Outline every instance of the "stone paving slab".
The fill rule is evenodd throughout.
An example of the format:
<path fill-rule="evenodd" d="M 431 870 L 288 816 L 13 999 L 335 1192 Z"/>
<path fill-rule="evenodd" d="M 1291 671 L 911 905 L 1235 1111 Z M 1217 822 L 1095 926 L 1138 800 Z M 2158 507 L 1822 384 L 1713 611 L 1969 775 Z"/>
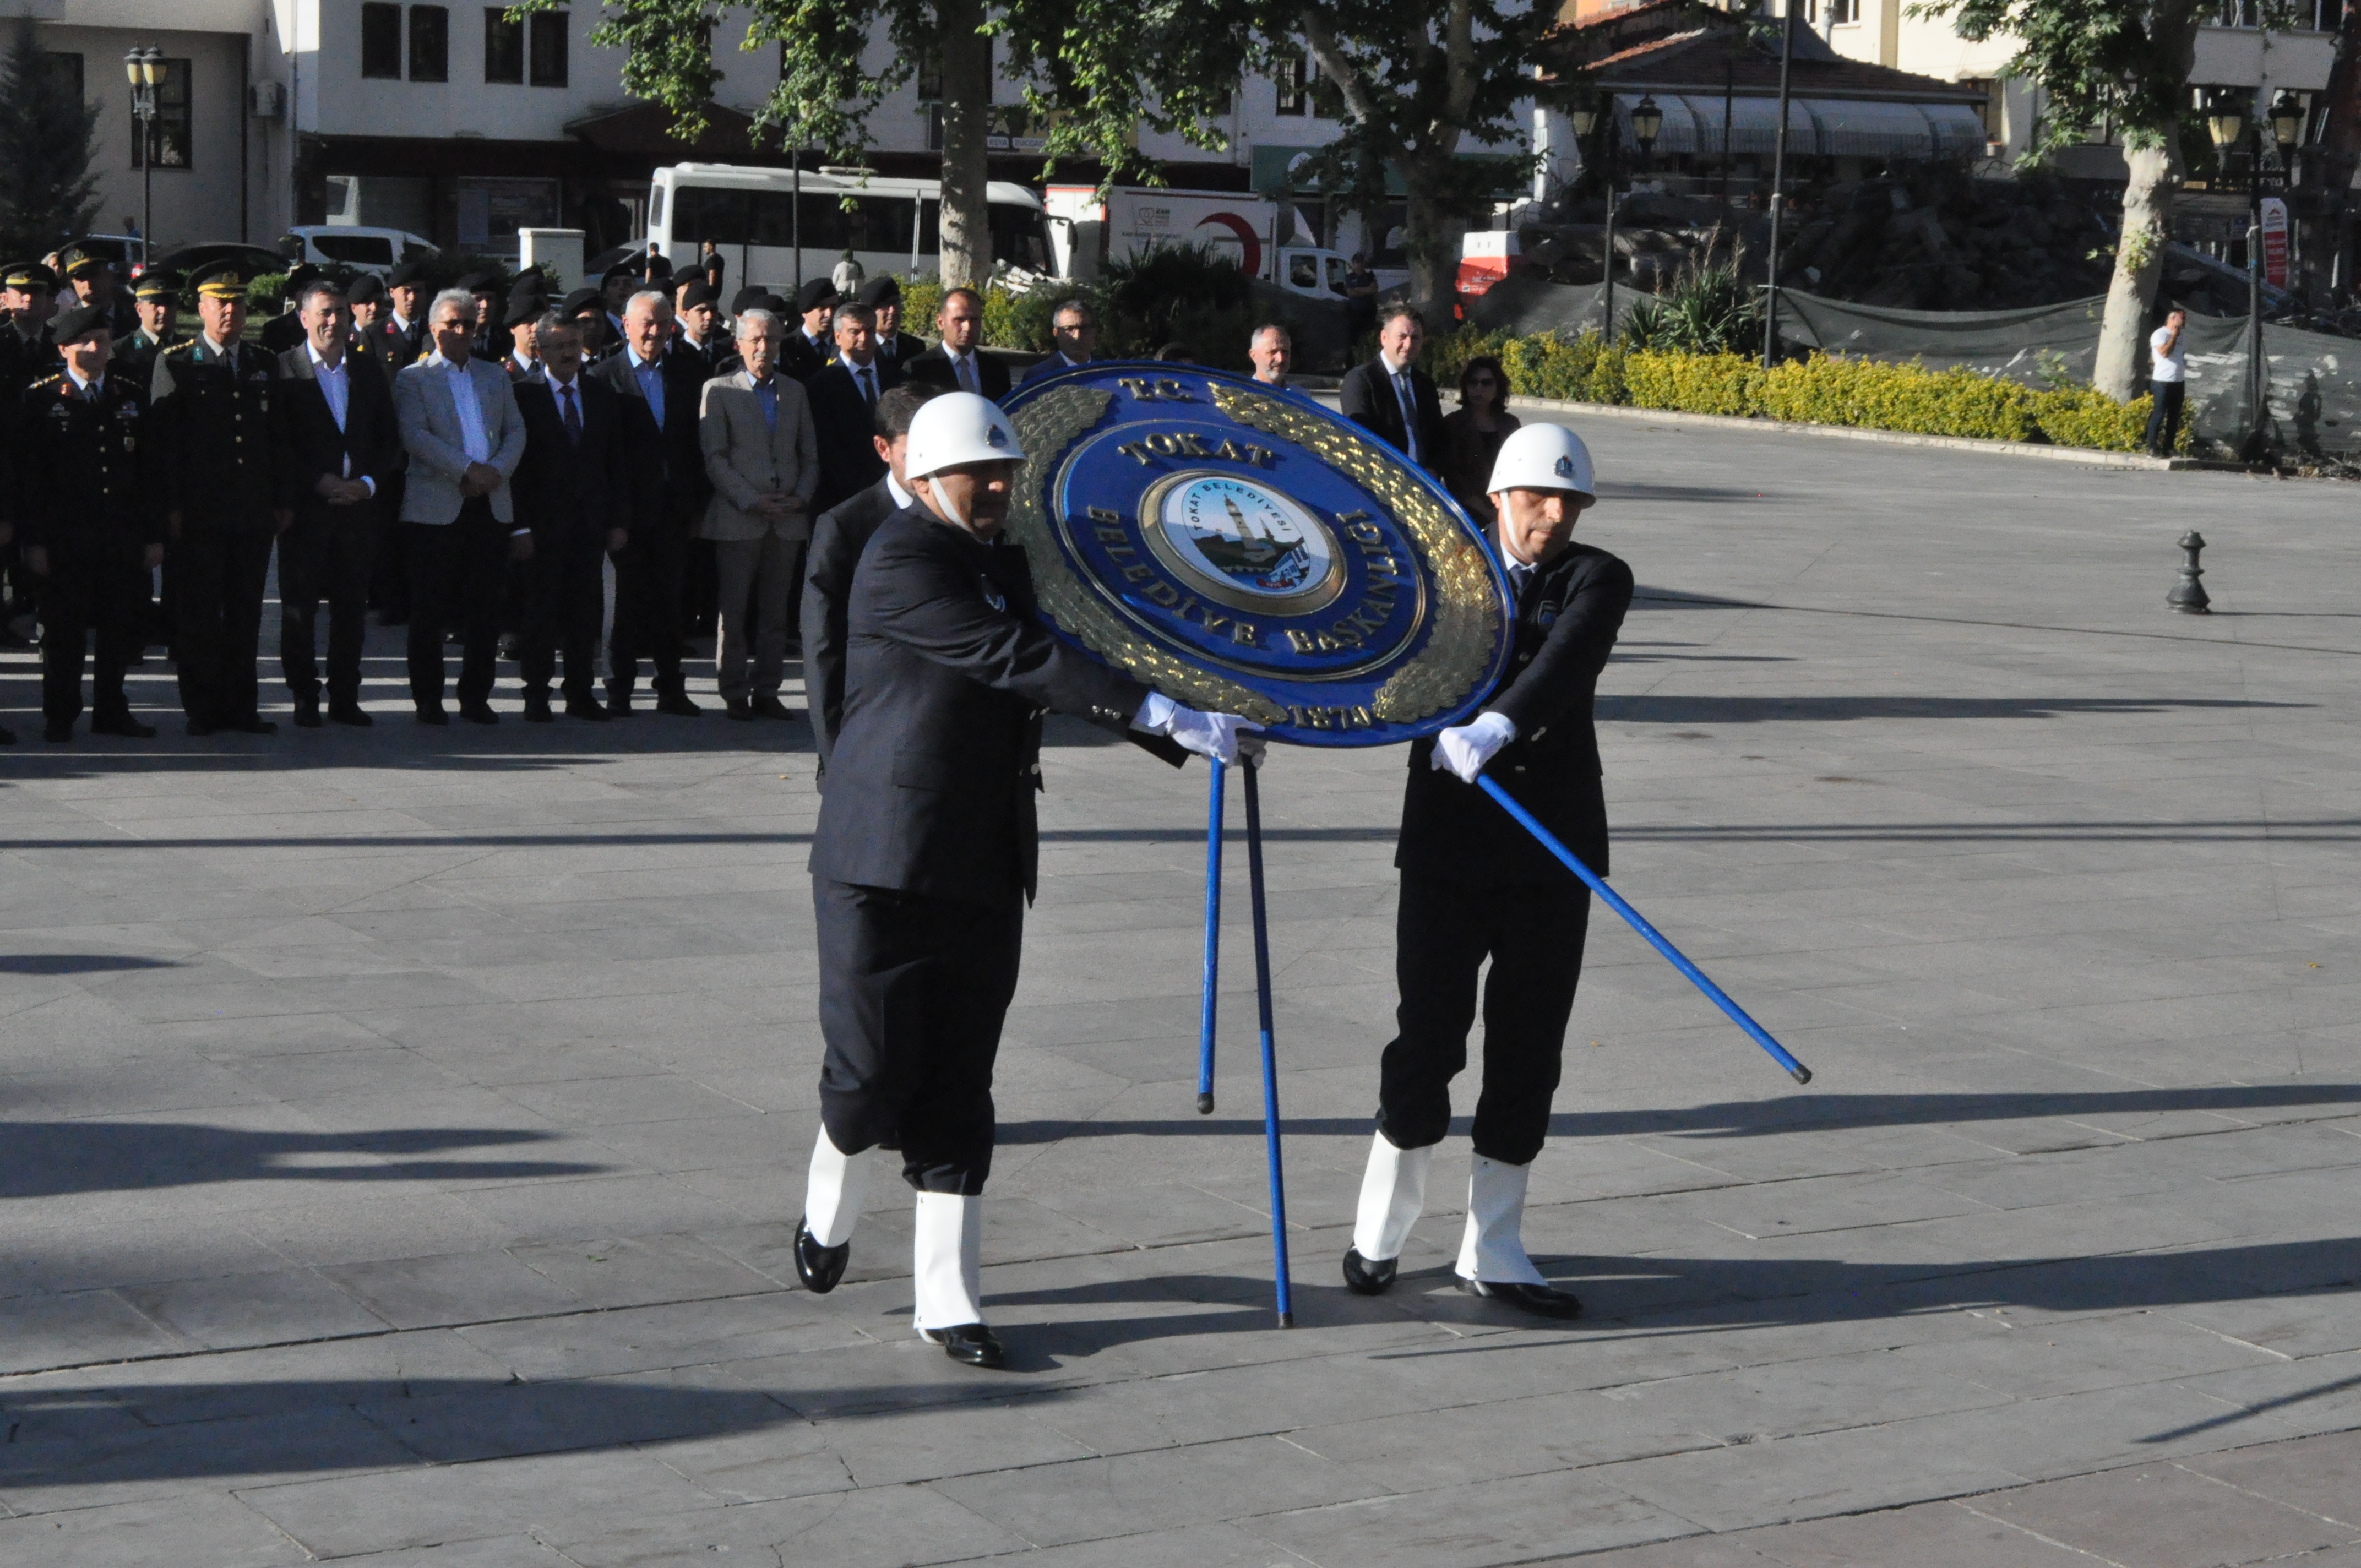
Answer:
<path fill-rule="evenodd" d="M 1052 727 L 1039 899 L 1001 1060 L 984 1290 L 1014 1368 L 970 1374 L 911 1335 L 907 1195 L 879 1179 L 842 1288 L 822 1299 L 795 1289 L 789 1247 L 818 1113 L 808 847 L 817 805 L 807 729 L 667 720 L 423 732 L 405 722 L 398 633 L 371 632 L 368 732 L 17 745 L 0 764 L 0 1560 L 182 1568 L 324 1560 L 416 1568 L 1024 1561 L 1134 1565 L 1595 1563 L 1622 1568 L 2047 1568 L 2279 1561 L 2361 1568 L 2361 942 L 2351 586 L 2361 565 L 2338 487 L 2006 463 L 1937 451 L 1719 437 L 1639 418 L 1587 430 L 1609 481 L 1586 532 L 1633 562 L 1642 587 L 1600 698 L 1618 884 L 1817 1070 L 1798 1091 L 1629 931 L 1598 921 L 1527 1229 L 1537 1260 L 1589 1304 L 1584 1323 L 1535 1327 L 1450 1288 L 1468 1153 L 1446 1141 L 1395 1291 L 1369 1301 L 1338 1281 L 1389 1015 L 1399 753 L 1282 753 L 1265 782 L 1296 1329 L 1275 1328 L 1241 848 L 1230 849 L 1219 1109 L 1194 1114 L 1202 786 L 1087 729 Z M 2208 532 L 2213 618 L 2162 613 L 2188 527 Z M 38 736 L 33 662 L 0 654 L 0 711 Z M 169 704 L 170 665 L 135 671 L 135 701 Z"/>

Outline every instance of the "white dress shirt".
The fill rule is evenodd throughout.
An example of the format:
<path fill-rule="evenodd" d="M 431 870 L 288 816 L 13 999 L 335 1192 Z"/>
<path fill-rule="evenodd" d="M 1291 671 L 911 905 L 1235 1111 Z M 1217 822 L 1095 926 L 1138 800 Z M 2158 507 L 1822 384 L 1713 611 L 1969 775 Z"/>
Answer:
<path fill-rule="evenodd" d="M 889 471 L 886 477 L 890 495 L 897 510 L 906 509 L 914 504 L 916 498 Z"/>
<path fill-rule="evenodd" d="M 316 378 L 340 433 L 347 429 L 350 389 L 348 372 L 349 359 L 344 359 L 331 367 L 307 340 L 306 348 Z M 343 477 L 352 477 L 351 457 L 348 450 L 343 456 Z M 363 475 L 361 481 L 372 497 L 375 493 L 374 479 Z"/>
<path fill-rule="evenodd" d="M 973 350 L 961 354 L 945 347 L 945 354 L 953 365 L 955 381 L 961 389 L 981 395 L 981 382 L 980 368 Z"/>
<path fill-rule="evenodd" d="M 449 381 L 449 389 L 461 429 L 463 447 L 471 463 L 489 464 L 493 452 L 484 422 L 482 408 L 467 364 L 446 359 L 441 366 Z"/>

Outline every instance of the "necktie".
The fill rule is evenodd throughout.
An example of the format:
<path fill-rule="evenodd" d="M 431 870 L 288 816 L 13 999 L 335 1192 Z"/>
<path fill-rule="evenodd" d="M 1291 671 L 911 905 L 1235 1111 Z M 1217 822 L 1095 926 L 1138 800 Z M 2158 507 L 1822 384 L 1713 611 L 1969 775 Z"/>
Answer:
<path fill-rule="evenodd" d="M 1406 371 L 1397 374 L 1393 378 L 1399 400 L 1402 408 L 1406 436 L 1405 447 L 1414 462 L 1422 460 L 1422 455 L 1419 450 L 1419 435 L 1416 401 L 1411 388 Z"/>
<path fill-rule="evenodd" d="M 967 356 L 961 356 L 956 359 L 958 378 L 962 389 L 972 393 L 980 393 L 972 359 Z"/>
<path fill-rule="evenodd" d="M 562 415 L 569 444 L 578 445 L 582 433 L 582 425 L 574 388 L 570 385 L 561 389 L 563 402 Z"/>
<path fill-rule="evenodd" d="M 873 368 L 865 367 L 858 372 L 861 389 L 866 402 L 873 405 L 876 400 L 876 393 L 873 379 Z"/>

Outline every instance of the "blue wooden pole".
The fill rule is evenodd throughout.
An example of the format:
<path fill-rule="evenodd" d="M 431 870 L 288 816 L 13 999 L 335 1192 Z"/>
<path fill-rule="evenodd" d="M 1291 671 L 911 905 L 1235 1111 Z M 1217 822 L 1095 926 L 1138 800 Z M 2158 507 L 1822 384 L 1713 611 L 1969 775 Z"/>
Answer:
<path fill-rule="evenodd" d="M 1211 760 L 1208 814 L 1201 1024 L 1201 1062 L 1196 1105 L 1200 1114 L 1211 1114 L 1215 1107 L 1214 1084 L 1223 840 L 1225 797 L 1225 766 L 1217 757 Z"/>
<path fill-rule="evenodd" d="M 1587 868 L 1495 780 L 1480 774 L 1476 782 L 1559 860 L 1724 1012 L 1800 1084 L 1811 1082 L 1811 1072 L 1732 1001 L 1721 989 L 1591 870 Z M 1253 815 L 1252 777 L 1249 773 L 1247 796 L 1250 825 Z"/>
<path fill-rule="evenodd" d="M 1277 1312 L 1279 1327 L 1292 1327 L 1291 1299 L 1274 1041 L 1273 1012 L 1257 769 L 1249 763 L 1244 774 L 1244 801 L 1246 818 L 1253 932 L 1256 959 L 1269 1195 L 1272 1217 Z"/>

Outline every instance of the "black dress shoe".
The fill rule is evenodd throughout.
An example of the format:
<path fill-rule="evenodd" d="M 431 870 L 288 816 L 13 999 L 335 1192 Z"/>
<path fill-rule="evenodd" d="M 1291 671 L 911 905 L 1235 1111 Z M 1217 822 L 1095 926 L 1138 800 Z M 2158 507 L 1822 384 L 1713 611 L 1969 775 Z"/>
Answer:
<path fill-rule="evenodd" d="M 826 1294 L 832 1290 L 840 1281 L 849 1261 L 850 1241 L 832 1247 L 821 1246 L 811 1234 L 806 1223 L 799 1219 L 793 1247 L 796 1272 L 802 1284 L 816 1294 Z"/>
<path fill-rule="evenodd" d="M 356 702 L 346 703 L 332 703 L 327 717 L 333 721 L 341 725 L 364 728 L 374 726 L 374 718 Z"/>
<path fill-rule="evenodd" d="M 1343 1259 L 1343 1276 L 1348 1288 L 1358 1295 L 1374 1296 L 1385 1292 L 1395 1280 L 1398 1266 L 1397 1258 L 1372 1262 L 1349 1247 Z"/>
<path fill-rule="evenodd" d="M 486 701 L 467 702 L 461 705 L 461 716 L 466 721 L 479 725 L 491 726 L 499 723 L 499 716 Z"/>
<path fill-rule="evenodd" d="M 566 715 L 570 718 L 596 722 L 609 722 L 614 716 L 594 697 L 580 697 L 567 699 L 565 708 Z"/>
<path fill-rule="evenodd" d="M 1517 1283 L 1494 1283 L 1463 1277 L 1457 1277 L 1457 1288 L 1465 1293 L 1502 1303 L 1534 1315 L 1563 1320 L 1576 1318 L 1580 1312 L 1580 1303 L 1574 1295 L 1551 1287 Z"/>
<path fill-rule="evenodd" d="M 55 743 L 70 742 L 73 737 L 73 725 L 71 721 L 61 723 L 45 723 L 43 736 L 45 741 Z"/>
<path fill-rule="evenodd" d="M 701 717 L 703 709 L 682 693 L 674 692 L 659 696 L 656 705 L 656 711 L 661 714 L 685 718 Z"/>
<path fill-rule="evenodd" d="M 767 694 L 754 697 L 752 704 L 754 714 L 763 718 L 775 720 L 792 720 L 797 717 L 794 710 L 788 708 L 775 694 Z"/>
<path fill-rule="evenodd" d="M 622 718 L 630 717 L 632 711 L 632 694 L 631 690 L 610 688 L 605 707 L 609 718 Z"/>
<path fill-rule="evenodd" d="M 324 724 L 317 698 L 308 699 L 298 698 L 293 705 L 292 721 L 298 728 L 319 729 Z"/>
<path fill-rule="evenodd" d="M 417 707 L 416 714 L 417 720 L 421 725 L 438 726 L 447 726 L 450 720 L 447 711 L 440 702 L 430 705 L 422 705 Z"/>
<path fill-rule="evenodd" d="M 17 738 L 14 730 L 0 725 L 0 745 L 13 745 L 16 743 Z"/>
<path fill-rule="evenodd" d="M 184 733 L 192 738 L 207 738 L 216 733 L 216 726 L 208 721 L 192 718 L 185 721 Z"/>
<path fill-rule="evenodd" d="M 554 721 L 554 716 L 547 693 L 527 693 L 523 701 L 522 717 L 525 722 L 539 723 L 549 723 Z"/>
<path fill-rule="evenodd" d="M 102 716 L 93 718 L 91 727 L 93 735 L 106 735 L 135 739 L 152 739 L 159 733 L 155 727 L 137 720 L 127 714 L 116 716 Z"/>
<path fill-rule="evenodd" d="M 262 719 L 258 717 L 236 721 L 221 727 L 237 733 L 260 736 L 276 735 L 278 729 L 277 722 Z"/>
<path fill-rule="evenodd" d="M 752 702 L 742 698 L 729 700 L 726 708 L 726 718 L 735 721 L 752 722 L 757 716 Z"/>
<path fill-rule="evenodd" d="M 1001 1369 L 1005 1364 L 1005 1347 L 983 1323 L 979 1322 L 943 1329 L 921 1330 L 924 1338 L 941 1345 L 950 1358 L 966 1365 L 989 1369 Z"/>

